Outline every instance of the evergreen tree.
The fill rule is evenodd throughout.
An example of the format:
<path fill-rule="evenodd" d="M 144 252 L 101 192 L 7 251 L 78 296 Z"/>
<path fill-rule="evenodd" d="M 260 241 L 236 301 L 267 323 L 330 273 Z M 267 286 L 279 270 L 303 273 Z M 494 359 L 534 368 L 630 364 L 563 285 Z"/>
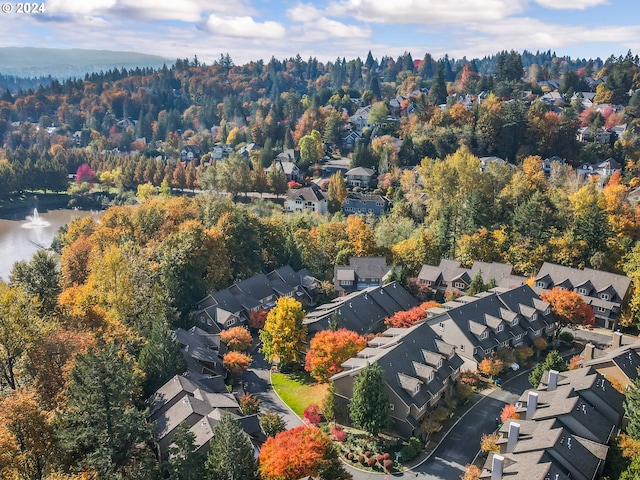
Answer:
<path fill-rule="evenodd" d="M 443 61 L 439 61 L 437 64 L 435 75 L 429 94 L 433 102 L 437 105 L 444 104 L 446 101 L 447 96 L 445 74 L 445 67 Z"/>
<path fill-rule="evenodd" d="M 140 380 L 134 369 L 133 361 L 113 342 L 101 348 L 92 348 L 84 355 L 78 356 L 71 374 L 67 397 L 68 409 L 59 417 L 59 435 L 62 447 L 78 467 L 97 470 L 100 479 L 110 479 L 130 469 L 134 460 L 141 457 L 139 451 L 151 442 L 150 426 L 145 419 L 145 413 L 136 409 L 134 404 L 139 392 Z"/>
<path fill-rule="evenodd" d="M 200 480 L 204 475 L 204 460 L 203 455 L 196 452 L 195 441 L 195 436 L 183 422 L 178 427 L 177 431 L 174 437 L 172 446 L 169 449 L 169 457 L 168 468 L 170 480 Z"/>
<path fill-rule="evenodd" d="M 467 291 L 467 295 L 474 295 L 478 293 L 482 292 L 486 290 L 482 277 L 481 271 L 478 271 L 472 280 Z"/>
<path fill-rule="evenodd" d="M 529 376 L 529 382 L 534 388 L 538 388 L 545 371 L 554 370 L 561 372 L 568 369 L 567 363 L 559 354 L 556 350 L 552 350 L 546 357 L 544 362 L 538 364 L 534 369 Z"/>
<path fill-rule="evenodd" d="M 180 349 L 166 323 L 163 319 L 158 319 L 152 324 L 150 337 L 140 353 L 139 362 L 139 366 L 145 374 L 145 378 L 143 389 L 145 399 L 175 375 L 186 371 L 187 367 L 185 360 Z"/>
<path fill-rule="evenodd" d="M 629 423 L 627 427 L 627 433 L 636 440 L 640 440 L 640 378 L 636 378 L 626 393 L 626 397 L 624 403 L 625 414 L 629 419 Z"/>
<path fill-rule="evenodd" d="M 254 449 L 247 435 L 230 413 L 224 412 L 220 420 L 213 429 L 213 437 L 210 443 L 210 452 L 205 465 L 206 475 L 207 480 L 258 480 L 257 462 L 254 456 Z"/>
<path fill-rule="evenodd" d="M 60 279 L 60 273 L 55 256 L 44 250 L 38 250 L 30 261 L 19 261 L 14 264 L 10 274 L 10 286 L 20 286 L 30 297 L 36 297 L 41 306 L 40 313 L 53 313 L 56 306 L 58 296 L 61 292 Z"/>
<path fill-rule="evenodd" d="M 376 363 L 368 365 L 359 372 L 355 380 L 352 400 L 350 404 L 350 408 L 349 415 L 354 425 L 367 431 L 373 435 L 377 435 L 390 425 L 390 401 L 384 391 L 384 370 Z"/>

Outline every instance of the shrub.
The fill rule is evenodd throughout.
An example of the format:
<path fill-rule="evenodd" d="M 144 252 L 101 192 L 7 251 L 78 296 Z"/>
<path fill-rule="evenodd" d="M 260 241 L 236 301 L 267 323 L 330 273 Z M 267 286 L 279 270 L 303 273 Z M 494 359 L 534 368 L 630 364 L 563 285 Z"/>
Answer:
<path fill-rule="evenodd" d="M 364 465 L 365 461 L 365 459 L 364 455 L 358 455 L 358 462 L 363 465 Z"/>
<path fill-rule="evenodd" d="M 560 341 L 564 343 L 569 344 L 573 342 L 574 340 L 574 335 L 567 331 L 564 331 L 560 333 L 558 337 Z"/>
<path fill-rule="evenodd" d="M 521 346 L 515 348 L 515 355 L 519 362 L 520 361 L 524 361 L 533 356 L 533 350 L 530 346 L 522 345 Z"/>
<path fill-rule="evenodd" d="M 376 459 L 374 458 L 368 458 L 367 460 L 367 464 L 369 467 L 373 467 L 376 463 Z"/>
<path fill-rule="evenodd" d="M 383 456 L 384 460 L 386 460 L 390 459 L 390 454 L 388 453 L 384 453 Z"/>
<path fill-rule="evenodd" d="M 576 355 L 570 359 L 570 361 L 568 365 L 568 369 L 571 370 L 575 370 L 579 368 L 583 360 L 583 359 L 580 355 Z"/>
<path fill-rule="evenodd" d="M 243 414 L 247 416 L 259 413 L 259 408 L 261 403 L 260 399 L 254 396 L 249 393 L 246 393 L 239 398 L 239 402 L 240 408 Z"/>
<path fill-rule="evenodd" d="M 372 452 L 370 451 L 365 451 L 364 455 L 366 456 L 364 457 L 370 458 L 372 454 Z"/>
<path fill-rule="evenodd" d="M 548 345 L 547 341 L 542 337 L 538 337 L 534 339 L 533 343 L 535 348 L 540 351 L 547 349 Z"/>
<path fill-rule="evenodd" d="M 337 442 L 342 442 L 346 441 L 347 437 L 347 432 L 344 431 L 343 427 L 337 425 L 331 428 L 331 435 L 333 440 Z"/>
<path fill-rule="evenodd" d="M 415 458 L 421 451 L 423 447 L 422 441 L 416 437 L 411 437 L 409 440 L 408 445 L 404 446 L 401 451 L 402 457 L 403 462 L 409 461 Z"/>
<path fill-rule="evenodd" d="M 384 460 L 384 455 L 380 454 L 379 453 L 376 457 L 376 459 L 381 465 Z"/>
<path fill-rule="evenodd" d="M 497 444 L 498 439 L 499 441 L 499 436 L 496 434 L 484 434 L 481 438 L 480 447 L 483 452 L 498 452 L 501 450 Z"/>
<path fill-rule="evenodd" d="M 308 422 L 313 425 L 319 425 L 322 421 L 322 415 L 320 411 L 320 407 L 315 404 L 310 404 L 303 412 L 304 419 Z"/>
<path fill-rule="evenodd" d="M 390 472 L 393 465 L 393 461 L 388 459 L 386 461 L 385 459 L 383 466 L 385 470 L 385 471 Z"/>

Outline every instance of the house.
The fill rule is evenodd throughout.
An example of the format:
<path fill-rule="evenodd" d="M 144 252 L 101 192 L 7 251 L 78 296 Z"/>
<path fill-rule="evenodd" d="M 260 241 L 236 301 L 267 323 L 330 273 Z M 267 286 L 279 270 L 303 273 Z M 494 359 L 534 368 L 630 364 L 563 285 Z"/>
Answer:
<path fill-rule="evenodd" d="M 195 437 L 194 445 L 197 451 L 204 451 L 213 437 L 213 427 L 220 419 L 223 411 L 230 413 L 238 420 L 241 426 L 255 443 L 263 441 L 264 437 L 260 431 L 256 416 L 243 417 L 238 402 L 235 396 L 227 391 L 223 381 L 215 382 L 205 376 L 190 375 L 176 375 L 154 393 L 146 402 L 149 407 L 149 415 L 148 420 L 152 424 L 154 437 L 161 458 L 167 458 L 169 451 L 179 427 L 185 425 Z"/>
<path fill-rule="evenodd" d="M 594 104 L 594 98 L 596 94 L 595 92 L 575 92 L 571 98 L 572 103 L 577 100 L 580 100 L 583 108 L 587 109 L 591 108 Z"/>
<path fill-rule="evenodd" d="M 542 101 L 548 104 L 554 105 L 563 104 L 565 103 L 564 95 L 556 91 L 552 91 L 544 94 L 540 97 Z"/>
<path fill-rule="evenodd" d="M 289 162 L 294 163 L 294 164 L 298 162 L 300 158 L 300 154 L 299 150 L 290 149 L 286 149 L 279 153 L 276 157 L 276 161 Z"/>
<path fill-rule="evenodd" d="M 216 144 L 213 148 L 211 154 L 211 158 L 216 161 L 220 161 L 224 158 L 228 157 L 233 151 L 233 146 L 226 144 Z"/>
<path fill-rule="evenodd" d="M 481 172 L 485 172 L 489 165 L 493 163 L 495 163 L 499 165 L 508 165 L 508 162 L 503 159 L 499 157 L 493 156 L 488 156 L 486 157 L 481 157 L 480 160 L 480 170 Z"/>
<path fill-rule="evenodd" d="M 354 383 L 359 372 L 368 364 L 378 364 L 384 372 L 384 390 L 390 401 L 390 415 L 393 421 L 392 430 L 406 438 L 413 436 L 422 436 L 421 424 L 441 402 L 452 394 L 453 388 L 459 377 L 463 360 L 457 355 L 454 347 L 445 343 L 423 322 L 410 328 L 393 328 L 385 330 L 381 335 L 369 341 L 367 347 L 342 364 L 344 371 L 335 375 L 331 379 L 334 385 L 337 410 L 342 413 L 339 422 L 349 424 L 348 407 L 353 396 Z"/>
<path fill-rule="evenodd" d="M 579 129 L 577 133 L 577 140 L 583 142 L 587 142 L 594 141 L 598 143 L 605 144 L 609 144 L 611 140 L 613 133 L 610 129 L 598 129 L 594 132 L 590 126 L 586 126 Z"/>
<path fill-rule="evenodd" d="M 367 188 L 373 185 L 375 174 L 374 170 L 369 168 L 363 167 L 356 167 L 346 172 L 347 184 L 348 187 L 358 187 Z"/>
<path fill-rule="evenodd" d="M 614 158 L 609 158 L 601 163 L 597 165 L 593 172 L 603 177 L 611 176 L 613 173 L 622 171 L 622 167 Z"/>
<path fill-rule="evenodd" d="M 309 335 L 313 336 L 317 332 L 328 329 L 332 324 L 336 324 L 340 328 L 346 328 L 360 334 L 377 333 L 384 330 L 384 320 L 401 311 L 408 310 L 418 305 L 417 300 L 406 290 L 395 281 L 382 286 L 371 287 L 342 296 L 317 307 L 314 311 L 307 313 L 303 321 L 307 328 Z"/>
<path fill-rule="evenodd" d="M 479 273 L 485 285 L 495 283 L 496 286 L 504 288 L 514 288 L 525 284 L 527 278 L 516 275 L 514 268 L 512 265 L 495 262 L 489 262 L 475 261 L 470 270 L 469 274 L 472 279 Z"/>
<path fill-rule="evenodd" d="M 307 210 L 323 214 L 328 211 L 328 203 L 326 197 L 318 185 L 312 184 L 312 186 L 295 189 L 288 189 L 286 196 L 286 210 L 290 212 L 301 211 Z"/>
<path fill-rule="evenodd" d="M 350 292 L 384 284 L 391 275 L 393 267 L 389 266 L 385 257 L 350 257 L 348 266 L 334 266 L 334 286 L 335 290 L 342 293 L 346 292 Z"/>
<path fill-rule="evenodd" d="M 353 151 L 358 141 L 362 140 L 362 135 L 354 130 L 349 130 L 342 136 L 341 141 L 342 149 L 346 151 Z"/>
<path fill-rule="evenodd" d="M 247 324 L 252 312 L 256 313 L 267 310 L 274 306 L 277 299 L 283 296 L 293 297 L 305 305 L 312 305 L 315 301 L 318 280 L 311 276 L 307 269 L 302 269 L 296 273 L 290 266 L 286 265 L 266 274 L 260 274 L 245 280 L 238 281 L 226 289 L 211 293 L 197 303 L 196 318 L 202 328 L 207 331 L 218 332 L 224 329 L 239 325 Z"/>
<path fill-rule="evenodd" d="M 342 210 L 345 215 L 356 214 L 369 214 L 378 217 L 385 213 L 389 210 L 390 202 L 385 196 L 377 194 L 350 193 L 347 196 L 343 205 Z"/>
<path fill-rule="evenodd" d="M 428 287 L 435 291 L 445 292 L 448 288 L 453 288 L 462 292 L 466 291 L 472 279 L 471 270 L 463 267 L 462 263 L 455 260 L 441 259 L 439 266 L 423 265 L 418 276 L 418 280 L 420 284 Z"/>
<path fill-rule="evenodd" d="M 349 122 L 351 129 L 361 134 L 364 128 L 370 128 L 371 126 L 369 123 L 369 116 L 371 109 L 371 105 L 366 106 L 358 108 L 354 114 L 349 118 Z"/>
<path fill-rule="evenodd" d="M 577 269 L 545 262 L 539 271 L 535 279 L 534 288 L 539 292 L 557 287 L 577 292 L 587 304 L 591 305 L 596 316 L 596 323 L 602 325 L 606 328 L 615 328 L 620 315 L 621 310 L 629 300 L 631 285 L 631 280 L 625 276 L 592 269 Z"/>
<path fill-rule="evenodd" d="M 637 187 L 633 189 L 627 194 L 627 201 L 632 204 L 636 204 L 640 203 L 640 187 Z"/>
<path fill-rule="evenodd" d="M 221 356 L 225 354 L 226 348 L 220 341 L 219 335 L 209 333 L 195 326 L 188 330 L 180 328 L 176 329 L 172 335 L 174 339 L 180 348 L 187 365 L 188 372 L 189 371 L 204 375 L 219 376 L 223 377 L 226 376 L 226 371 L 223 366 Z"/>
<path fill-rule="evenodd" d="M 542 382 L 537 391 L 531 390 L 524 393 L 516 405 L 521 418 L 507 420 L 498 432 L 500 438 L 497 443 L 500 451 L 494 455 L 490 455 L 480 478 L 542 478 L 591 480 L 598 477 L 602 472 L 608 451 L 608 444 L 617 433 L 621 418 L 623 396 L 616 391 L 605 377 L 590 369 L 580 369 L 562 373 L 555 371 L 545 372 Z"/>
<path fill-rule="evenodd" d="M 342 157 L 338 159 L 331 159 L 324 162 L 322 168 L 324 176 L 330 176 L 336 173 L 346 174 L 346 172 L 350 170 L 350 158 Z"/>
<path fill-rule="evenodd" d="M 252 152 L 259 152 L 260 148 L 256 144 L 252 142 L 245 145 L 241 147 L 238 151 L 239 154 L 244 156 L 246 157 L 250 157 Z"/>
<path fill-rule="evenodd" d="M 614 332 L 611 345 L 605 348 L 599 348 L 591 343 L 586 344 L 584 350 L 580 355 L 582 359 L 579 365 L 584 368 L 591 368 L 607 378 L 610 382 L 616 382 L 621 388 L 628 388 L 638 376 L 638 369 L 640 366 L 640 341 L 623 336 L 620 332 Z"/>
<path fill-rule="evenodd" d="M 496 288 L 488 292 L 483 292 L 474 297 L 466 296 L 427 311 L 426 323 L 446 342 L 455 346 L 458 353 L 465 361 L 465 369 L 475 370 L 480 361 L 501 348 L 532 344 L 534 339 L 538 337 L 548 338 L 554 333 L 557 323 L 547 302 L 543 302 L 529 286 L 523 285 L 512 289 Z"/>
<path fill-rule="evenodd" d="M 200 146 L 196 145 L 185 145 L 180 151 L 180 160 L 184 162 L 189 162 L 195 159 L 201 158 L 204 153 Z"/>
<path fill-rule="evenodd" d="M 551 174 L 553 164 L 554 165 L 565 165 L 565 160 L 557 156 L 553 156 L 544 160 L 543 163 L 542 169 L 545 174 L 547 176 Z"/>
<path fill-rule="evenodd" d="M 304 175 L 296 164 L 290 161 L 276 159 L 274 163 L 266 169 L 267 176 L 270 173 L 272 168 L 280 168 L 284 174 L 287 181 L 302 182 L 304 179 Z"/>

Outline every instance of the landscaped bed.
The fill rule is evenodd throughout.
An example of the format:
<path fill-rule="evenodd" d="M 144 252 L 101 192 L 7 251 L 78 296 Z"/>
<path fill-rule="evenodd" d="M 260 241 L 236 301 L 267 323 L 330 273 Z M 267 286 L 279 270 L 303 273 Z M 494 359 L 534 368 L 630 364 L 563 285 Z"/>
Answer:
<path fill-rule="evenodd" d="M 272 372 L 271 379 L 273 388 L 283 401 L 301 418 L 305 410 L 310 404 L 321 405 L 325 399 L 329 386 L 327 383 L 319 383 L 314 380 L 305 372 L 299 372 L 286 374 Z"/>

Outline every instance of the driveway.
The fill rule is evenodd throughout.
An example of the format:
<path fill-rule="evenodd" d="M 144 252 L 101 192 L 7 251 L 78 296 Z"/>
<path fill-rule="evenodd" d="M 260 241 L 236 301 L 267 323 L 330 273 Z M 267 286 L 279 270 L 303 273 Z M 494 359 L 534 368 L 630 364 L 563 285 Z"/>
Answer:
<path fill-rule="evenodd" d="M 300 418 L 296 415 L 281 401 L 272 388 L 270 381 L 270 372 L 271 366 L 265 359 L 263 355 L 256 346 L 251 353 L 253 360 L 250 368 L 243 376 L 243 381 L 246 391 L 254 395 L 261 400 L 261 411 L 271 410 L 281 415 L 284 419 L 289 430 L 302 424 Z"/>

